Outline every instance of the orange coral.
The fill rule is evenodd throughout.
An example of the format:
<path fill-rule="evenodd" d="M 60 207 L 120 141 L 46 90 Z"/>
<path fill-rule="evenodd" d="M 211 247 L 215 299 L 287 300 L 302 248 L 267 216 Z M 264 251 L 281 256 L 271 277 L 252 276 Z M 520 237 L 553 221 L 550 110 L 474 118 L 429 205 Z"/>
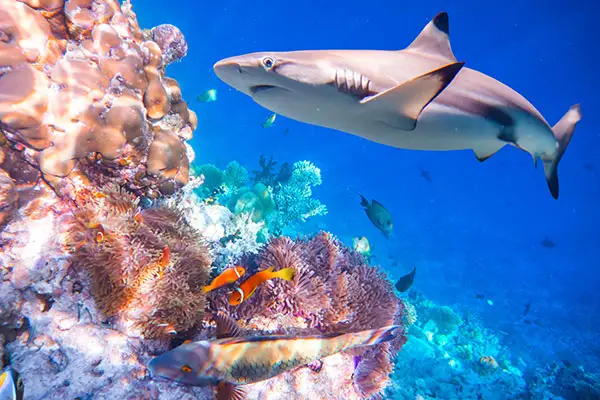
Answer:
<path fill-rule="evenodd" d="M 172 58 L 166 59 L 157 43 L 151 40 L 144 41 L 142 32 L 128 3 L 121 6 L 117 0 L 0 0 L 0 67 L 4 71 L 0 78 L 0 128 L 13 146 L 23 146 L 25 157 L 43 173 L 45 179 L 60 193 L 68 180 L 79 170 L 94 181 L 103 175 L 125 183 L 132 190 L 155 198 L 161 193 L 171 193 L 188 181 L 189 163 L 183 142 L 191 138 L 197 123 L 195 115 L 189 111 L 176 81 L 164 77 L 164 67 Z M 178 40 L 185 42 L 179 30 Z M 158 143 L 152 146 L 156 136 Z"/>
<path fill-rule="evenodd" d="M 92 293 L 98 305 L 107 317 L 120 317 L 125 325 L 147 337 L 165 337 L 194 327 L 204 317 L 205 297 L 202 287 L 208 280 L 211 261 L 199 235 L 189 227 L 177 212 L 167 209 L 156 209 L 138 210 L 136 197 L 112 185 L 101 192 L 81 192 L 77 198 L 77 207 L 65 241 L 65 246 L 73 252 L 74 267 L 90 274 L 92 283 Z"/>

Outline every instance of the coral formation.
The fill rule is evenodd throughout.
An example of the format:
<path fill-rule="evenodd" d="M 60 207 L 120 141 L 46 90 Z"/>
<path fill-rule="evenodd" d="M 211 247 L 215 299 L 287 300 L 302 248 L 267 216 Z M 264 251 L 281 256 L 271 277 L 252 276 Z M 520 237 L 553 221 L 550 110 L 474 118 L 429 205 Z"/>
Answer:
<path fill-rule="evenodd" d="M 117 316 L 126 327 L 147 337 L 167 337 L 197 326 L 204 316 L 205 298 L 201 287 L 206 284 L 211 266 L 211 260 L 199 234 L 189 226 L 178 212 L 165 208 L 154 208 L 139 210 L 136 197 L 116 187 L 108 187 L 96 193 L 82 193 L 77 199 L 77 207 L 73 213 L 73 220 L 68 228 L 67 247 L 72 250 L 73 267 L 79 271 L 85 271 L 91 276 L 92 292 L 97 304 L 107 318 Z"/>
<path fill-rule="evenodd" d="M 20 156 L 41 171 L 45 180 L 60 193 L 65 185 L 80 172 L 92 180 L 106 181 L 108 176 L 121 181 L 132 190 L 154 197 L 162 193 L 171 193 L 188 181 L 188 163 L 184 141 L 190 138 L 195 125 L 194 118 L 181 98 L 177 83 L 164 77 L 164 66 L 178 56 L 186 45 L 181 34 L 174 31 L 172 36 L 156 34 L 161 43 L 144 39 L 128 1 L 122 6 L 115 0 L 55 1 L 51 2 L 0 0 L 0 128 L 9 145 L 20 152 Z M 166 46 L 166 54 L 162 51 L 160 45 Z"/>
<path fill-rule="evenodd" d="M 296 273 L 292 281 L 275 280 L 269 281 L 258 287 L 254 295 L 239 306 L 229 306 L 226 296 L 219 292 L 210 293 L 209 298 L 212 310 L 225 310 L 247 329 L 255 329 L 271 333 L 312 332 L 347 332 L 375 328 L 392 324 L 402 324 L 404 307 L 395 294 L 392 285 L 379 269 L 365 264 L 364 259 L 327 233 L 321 233 L 313 237 L 295 241 L 287 237 L 272 238 L 256 257 L 247 257 L 244 266 L 249 274 L 256 270 L 263 270 L 273 266 L 275 271 L 289 267 L 294 268 Z M 382 344 L 370 349 L 364 349 L 341 356 L 352 366 L 354 355 L 360 359 L 353 374 L 354 391 L 350 398 L 369 398 L 379 396 L 389 382 L 388 376 L 393 368 L 393 357 L 406 340 L 402 337 L 393 342 Z"/>

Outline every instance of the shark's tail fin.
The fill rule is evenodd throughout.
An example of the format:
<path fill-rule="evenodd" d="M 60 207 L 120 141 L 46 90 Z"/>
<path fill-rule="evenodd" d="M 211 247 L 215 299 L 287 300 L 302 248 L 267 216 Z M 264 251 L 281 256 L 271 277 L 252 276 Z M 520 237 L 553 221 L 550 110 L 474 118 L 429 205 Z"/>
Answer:
<path fill-rule="evenodd" d="M 559 193 L 559 185 L 557 169 L 560 161 L 570 141 L 575 129 L 576 124 L 579 122 L 582 116 L 579 103 L 570 107 L 569 111 L 561 118 L 559 122 L 552 127 L 552 131 L 557 141 L 557 150 L 554 158 L 544 162 L 544 168 L 548 186 L 553 197 L 557 200 Z"/>

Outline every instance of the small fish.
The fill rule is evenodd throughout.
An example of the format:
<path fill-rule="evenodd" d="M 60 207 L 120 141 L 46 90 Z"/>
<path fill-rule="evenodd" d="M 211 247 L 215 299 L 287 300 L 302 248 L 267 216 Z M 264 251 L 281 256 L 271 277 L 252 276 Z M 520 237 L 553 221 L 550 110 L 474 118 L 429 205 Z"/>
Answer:
<path fill-rule="evenodd" d="M 104 241 L 104 235 L 102 231 L 98 231 L 96 235 L 96 242 L 99 243 L 103 243 Z"/>
<path fill-rule="evenodd" d="M 487 303 L 489 306 L 493 306 L 494 304 L 494 303 L 491 299 L 487 299 Z"/>
<path fill-rule="evenodd" d="M 551 249 L 556 247 L 556 245 L 554 242 L 547 238 L 545 238 L 540 244 L 545 248 Z"/>
<path fill-rule="evenodd" d="M 386 238 L 389 238 L 393 230 L 393 220 L 391 215 L 387 209 L 383 205 L 377 201 L 373 199 L 370 205 L 368 201 L 364 196 L 360 195 L 361 197 L 361 206 L 363 206 L 366 213 L 368 217 L 375 226 L 377 228 L 383 233 Z"/>
<path fill-rule="evenodd" d="M 262 128 L 270 128 L 274 126 L 274 124 L 276 117 L 276 115 L 277 114 L 273 113 L 262 123 Z"/>
<path fill-rule="evenodd" d="M 225 269 L 222 273 L 215 277 L 209 285 L 203 287 L 204 292 L 206 293 L 221 287 L 232 283 L 238 280 L 245 272 L 245 268 L 240 266 L 236 266 Z"/>
<path fill-rule="evenodd" d="M 523 311 L 523 316 L 526 316 L 530 311 L 532 302 L 530 300 L 525 306 L 524 313 Z"/>
<path fill-rule="evenodd" d="M 204 103 L 208 103 L 215 102 L 217 99 L 217 93 L 216 89 L 210 89 L 198 96 L 197 97 L 197 101 Z"/>
<path fill-rule="evenodd" d="M 142 213 L 139 211 L 138 210 L 134 216 L 134 221 L 139 224 L 141 225 L 143 222 L 144 221 Z"/>
<path fill-rule="evenodd" d="M 270 279 L 279 278 L 289 281 L 293 278 L 295 272 L 293 268 L 285 268 L 275 272 L 273 272 L 274 267 L 271 267 L 266 270 L 258 272 L 245 281 L 230 294 L 229 305 L 238 305 L 252 296 L 260 284 Z"/>
<path fill-rule="evenodd" d="M 23 400 L 24 396 L 24 385 L 23 381 L 18 372 L 13 369 L 14 368 L 6 367 L 0 377 L 0 400 Z"/>
<path fill-rule="evenodd" d="M 584 163 L 583 166 L 584 169 L 589 172 L 593 172 L 594 170 L 595 169 L 593 164 L 591 163 Z"/>
<path fill-rule="evenodd" d="M 420 172 L 420 176 L 427 181 L 431 183 L 433 182 L 431 177 L 429 171 L 425 170 L 426 169 L 421 168 Z"/>
<path fill-rule="evenodd" d="M 396 289 L 400 292 L 404 292 L 410 288 L 414 281 L 414 279 L 416 272 L 416 267 L 414 267 L 412 271 L 409 273 L 403 276 L 397 281 L 395 285 Z"/>
<path fill-rule="evenodd" d="M 353 240 L 353 250 L 357 252 L 366 256 L 370 256 L 371 249 L 370 244 L 368 240 L 365 236 L 360 236 L 362 237 L 354 237 Z"/>
<path fill-rule="evenodd" d="M 477 293 L 475 296 L 476 299 L 478 299 L 482 300 L 486 298 L 487 297 L 483 294 L 481 294 Z"/>
<path fill-rule="evenodd" d="M 165 246 L 162 252 L 161 258 L 160 261 L 160 266 L 162 267 L 166 267 L 171 261 L 171 252 L 169 246 Z"/>
<path fill-rule="evenodd" d="M 287 135 L 288 135 L 290 130 L 288 129 L 290 128 L 286 128 L 283 133 L 285 137 Z"/>
<path fill-rule="evenodd" d="M 221 337 L 214 340 L 206 340 L 184 344 L 153 359 L 147 366 L 152 375 L 194 386 L 215 386 L 218 392 L 217 399 L 242 399 L 243 389 L 237 386 L 263 381 L 295 368 L 337 353 L 355 348 L 374 345 L 392 340 L 402 333 L 402 326 L 391 325 L 382 328 L 349 333 L 335 333 L 305 336 L 263 336 L 231 337 L 235 334 L 227 334 L 227 329 L 221 329 Z M 217 321 L 217 331 L 221 321 L 239 333 L 244 333 L 232 319 L 220 312 Z"/>

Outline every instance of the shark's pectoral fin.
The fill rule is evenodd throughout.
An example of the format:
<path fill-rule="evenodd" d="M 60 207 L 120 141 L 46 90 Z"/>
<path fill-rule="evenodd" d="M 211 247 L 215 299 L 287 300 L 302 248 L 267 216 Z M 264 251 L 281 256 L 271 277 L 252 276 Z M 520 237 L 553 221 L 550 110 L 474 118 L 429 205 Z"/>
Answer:
<path fill-rule="evenodd" d="M 457 62 L 439 68 L 370 97 L 363 99 L 361 103 L 382 122 L 398 129 L 405 130 L 413 130 L 423 109 L 441 93 L 451 82 L 463 66 L 465 62 Z"/>
<path fill-rule="evenodd" d="M 417 52 L 424 54 L 428 54 L 440 58 L 444 58 L 455 63 L 457 61 L 451 49 L 449 38 L 449 20 L 447 12 L 441 12 L 428 23 L 419 35 L 405 50 Z"/>
<path fill-rule="evenodd" d="M 473 150 L 478 161 L 482 162 L 488 159 L 496 153 L 506 144 L 498 141 L 493 141 L 495 142 L 491 142 L 480 144 L 475 148 Z"/>

